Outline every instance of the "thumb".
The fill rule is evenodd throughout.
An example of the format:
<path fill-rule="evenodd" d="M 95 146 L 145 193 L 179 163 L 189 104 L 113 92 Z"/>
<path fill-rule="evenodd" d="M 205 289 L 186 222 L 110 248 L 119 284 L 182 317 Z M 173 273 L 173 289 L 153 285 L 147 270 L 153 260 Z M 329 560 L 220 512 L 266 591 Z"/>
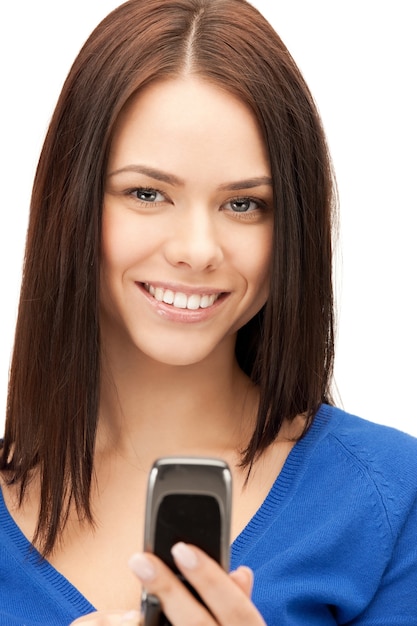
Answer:
<path fill-rule="evenodd" d="M 253 585 L 253 580 L 254 578 L 252 570 L 248 567 L 244 566 L 240 566 L 238 569 L 230 573 L 230 576 L 235 583 L 239 586 L 248 598 L 252 597 L 251 596 Z"/>

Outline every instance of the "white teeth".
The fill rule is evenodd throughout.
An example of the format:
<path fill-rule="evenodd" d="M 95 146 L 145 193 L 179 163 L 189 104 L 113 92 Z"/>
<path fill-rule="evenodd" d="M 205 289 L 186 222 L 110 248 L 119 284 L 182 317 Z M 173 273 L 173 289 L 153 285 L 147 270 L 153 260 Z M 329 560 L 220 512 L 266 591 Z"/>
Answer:
<path fill-rule="evenodd" d="M 206 295 L 202 296 L 200 304 L 201 309 L 202 308 L 207 308 L 211 306 L 214 303 L 218 296 L 217 296 L 213 294 L 211 295 Z"/>
<path fill-rule="evenodd" d="M 210 306 L 209 300 L 209 296 L 207 295 L 205 295 L 201 297 L 200 306 L 202 308 L 206 308 Z"/>
<path fill-rule="evenodd" d="M 175 292 L 169 289 L 164 289 L 160 287 L 155 287 L 148 284 L 144 284 L 147 290 L 157 301 L 172 305 L 177 308 L 183 309 L 196 310 L 200 308 L 207 308 L 213 305 L 220 295 L 218 294 L 205 295 L 193 294 L 189 296 L 181 292 Z"/>
<path fill-rule="evenodd" d="M 174 307 L 183 309 L 187 308 L 187 296 L 184 294 L 179 292 L 175 294 L 173 302 Z"/>
<path fill-rule="evenodd" d="M 188 309 L 192 310 L 196 310 L 201 306 L 202 306 L 200 303 L 202 300 L 201 296 L 197 295 L 192 295 L 188 297 L 187 306 Z"/>
<path fill-rule="evenodd" d="M 164 290 L 165 289 L 159 288 L 155 288 L 155 293 L 153 294 L 156 300 L 160 301 L 158 302 L 163 302 Z"/>
<path fill-rule="evenodd" d="M 170 290 L 165 290 L 163 298 L 163 302 L 164 302 L 167 304 L 173 304 L 174 300 L 174 292 Z"/>

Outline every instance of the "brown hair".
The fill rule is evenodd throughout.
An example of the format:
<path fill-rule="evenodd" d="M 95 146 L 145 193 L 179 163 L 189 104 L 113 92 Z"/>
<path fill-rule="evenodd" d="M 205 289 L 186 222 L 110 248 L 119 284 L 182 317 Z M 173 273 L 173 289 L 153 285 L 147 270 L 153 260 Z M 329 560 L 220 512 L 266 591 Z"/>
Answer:
<path fill-rule="evenodd" d="M 275 241 L 272 263 L 270 296 L 263 310 L 238 333 L 236 352 L 240 365 L 260 387 L 261 397 L 257 426 L 241 461 L 247 467 L 275 438 L 284 420 L 305 412 L 309 426 L 321 402 L 330 402 L 329 390 L 333 361 L 332 251 L 331 246 L 333 187 L 331 166 L 319 115 L 303 78 L 280 38 L 254 7 L 243 0 L 130 0 L 111 13 L 93 32 L 76 59 L 63 88 L 45 140 L 34 182 L 21 295 L 10 378 L 5 435 L 0 469 L 7 470 L 10 480 L 19 483 L 22 501 L 33 467 L 38 469 L 41 481 L 41 505 L 35 541 L 46 556 L 53 548 L 65 524 L 71 502 L 75 503 L 79 516 L 93 522 L 90 497 L 100 380 L 99 282 L 101 216 L 105 175 L 112 130 L 123 106 L 136 91 L 155 79 L 192 72 L 211 81 L 240 97 L 255 113 L 268 148 L 274 187 L 275 217 Z"/>

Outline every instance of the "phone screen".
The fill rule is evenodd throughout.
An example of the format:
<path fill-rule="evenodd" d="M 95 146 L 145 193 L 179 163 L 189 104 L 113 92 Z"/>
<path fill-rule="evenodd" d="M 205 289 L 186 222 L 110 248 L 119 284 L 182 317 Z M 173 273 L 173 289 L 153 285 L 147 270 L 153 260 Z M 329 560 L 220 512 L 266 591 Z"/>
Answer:
<path fill-rule="evenodd" d="M 216 561 L 220 562 L 221 513 L 217 499 L 211 495 L 199 494 L 176 493 L 164 496 L 159 506 L 155 531 L 155 542 L 154 551 L 175 573 L 179 574 L 170 551 L 173 545 L 179 541 L 183 541 L 198 546 Z"/>

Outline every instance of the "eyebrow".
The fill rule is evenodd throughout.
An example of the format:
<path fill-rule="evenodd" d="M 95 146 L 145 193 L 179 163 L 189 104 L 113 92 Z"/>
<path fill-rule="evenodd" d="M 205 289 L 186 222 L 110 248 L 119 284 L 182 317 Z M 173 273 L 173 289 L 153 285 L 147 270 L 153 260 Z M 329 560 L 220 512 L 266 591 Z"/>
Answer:
<path fill-rule="evenodd" d="M 121 168 L 109 173 L 108 177 L 112 177 L 121 173 L 128 172 L 132 172 L 142 174 L 163 182 L 173 185 L 180 186 L 184 186 L 184 181 L 172 174 L 167 173 L 152 167 L 143 165 L 136 165 L 132 164 Z"/>
<path fill-rule="evenodd" d="M 156 180 L 167 183 L 174 186 L 184 186 L 186 182 L 174 175 L 146 165 L 141 165 L 131 164 L 111 172 L 108 176 L 112 177 L 119 174 L 127 172 L 132 172 L 146 175 Z M 260 176 L 247 179 L 225 183 L 219 186 L 219 190 L 227 190 L 229 191 L 245 189 L 249 189 L 265 185 L 272 186 L 272 178 L 268 176 Z"/>
<path fill-rule="evenodd" d="M 227 190 L 231 191 L 235 190 L 255 188 L 255 187 L 267 185 L 272 187 L 272 178 L 268 176 L 262 176 L 258 177 L 254 177 L 234 182 L 227 183 L 223 184 L 218 188 L 221 190 Z"/>

